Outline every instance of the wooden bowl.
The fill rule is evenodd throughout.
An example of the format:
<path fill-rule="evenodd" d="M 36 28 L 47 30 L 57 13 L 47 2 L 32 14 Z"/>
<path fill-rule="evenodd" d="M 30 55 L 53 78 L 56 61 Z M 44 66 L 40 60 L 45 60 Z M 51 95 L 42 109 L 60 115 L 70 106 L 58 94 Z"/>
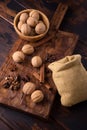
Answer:
<path fill-rule="evenodd" d="M 22 12 L 17 13 L 17 14 L 14 19 L 14 28 L 17 33 L 20 37 L 20 38 L 25 40 L 34 42 L 41 39 L 42 38 L 46 35 L 49 29 L 49 24 L 50 26 L 49 21 L 46 15 L 40 11 L 39 10 L 31 9 L 27 9 L 25 10 L 20 11 Z M 43 22 L 45 23 L 46 27 L 46 31 L 45 32 L 41 34 L 37 34 L 33 36 L 27 35 L 22 34 L 20 30 L 19 30 L 17 26 L 19 21 L 19 18 L 21 14 L 27 12 L 25 13 L 29 13 L 33 10 L 38 11 L 38 12 L 40 15 Z"/>

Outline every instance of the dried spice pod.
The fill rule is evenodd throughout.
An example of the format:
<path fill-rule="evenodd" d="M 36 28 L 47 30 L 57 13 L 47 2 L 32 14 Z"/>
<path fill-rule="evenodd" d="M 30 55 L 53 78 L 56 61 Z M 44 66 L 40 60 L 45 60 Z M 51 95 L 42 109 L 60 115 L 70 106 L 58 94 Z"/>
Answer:
<path fill-rule="evenodd" d="M 10 86 L 13 80 L 13 77 L 12 77 L 8 75 L 9 76 L 7 76 L 2 80 L 2 84 L 1 82 L 3 88 L 10 88 Z"/>
<path fill-rule="evenodd" d="M 38 103 L 42 101 L 44 97 L 44 95 L 42 91 L 41 90 L 38 90 L 34 91 L 31 95 L 31 99 L 34 103 Z"/>
<path fill-rule="evenodd" d="M 20 86 L 20 83 L 16 82 L 15 82 L 11 84 L 10 87 L 11 90 L 19 90 Z"/>
<path fill-rule="evenodd" d="M 56 60 L 56 55 L 50 54 L 48 52 L 45 58 L 45 62 L 49 62 L 50 63 Z"/>
<path fill-rule="evenodd" d="M 21 83 L 21 80 L 20 75 L 16 75 L 18 76 L 14 77 L 14 79 L 11 84 L 10 87 L 11 90 L 19 90 L 21 85 L 20 81 Z"/>

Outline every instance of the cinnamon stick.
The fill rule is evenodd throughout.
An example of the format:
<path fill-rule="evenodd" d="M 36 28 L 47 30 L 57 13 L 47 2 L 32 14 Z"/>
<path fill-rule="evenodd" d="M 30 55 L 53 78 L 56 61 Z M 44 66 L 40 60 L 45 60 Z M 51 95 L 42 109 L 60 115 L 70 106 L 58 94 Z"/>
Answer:
<path fill-rule="evenodd" d="M 33 72 L 33 76 L 38 80 L 40 81 L 40 77 L 38 73 L 37 72 Z M 49 90 L 51 90 L 53 88 L 47 83 L 42 84 Z"/>
<path fill-rule="evenodd" d="M 40 81 L 40 77 L 38 73 L 37 72 L 33 72 L 33 76 Z"/>
<path fill-rule="evenodd" d="M 45 75 L 45 64 L 42 64 L 41 68 L 40 66 L 40 83 L 44 83 Z"/>

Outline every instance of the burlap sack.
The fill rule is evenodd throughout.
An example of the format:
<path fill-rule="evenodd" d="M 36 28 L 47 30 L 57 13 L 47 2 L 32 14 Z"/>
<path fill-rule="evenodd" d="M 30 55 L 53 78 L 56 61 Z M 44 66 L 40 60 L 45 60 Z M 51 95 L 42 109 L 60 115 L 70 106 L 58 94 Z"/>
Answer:
<path fill-rule="evenodd" d="M 79 55 L 74 55 L 70 56 L 67 56 L 64 58 L 58 61 L 52 63 L 47 67 L 52 70 L 53 73 L 52 74 L 53 80 L 61 97 L 61 104 L 65 106 L 71 106 L 80 102 L 87 100 L 87 73 L 81 62 L 81 56 Z"/>

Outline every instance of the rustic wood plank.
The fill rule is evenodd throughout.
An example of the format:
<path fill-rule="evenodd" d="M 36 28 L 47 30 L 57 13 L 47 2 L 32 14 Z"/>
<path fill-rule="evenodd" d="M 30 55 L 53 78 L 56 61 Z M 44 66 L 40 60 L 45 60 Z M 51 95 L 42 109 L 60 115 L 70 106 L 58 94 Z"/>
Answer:
<path fill-rule="evenodd" d="M 51 21 L 51 25 L 50 29 L 54 29 L 58 30 L 63 19 L 65 15 L 68 8 L 68 5 L 60 3 L 54 14 L 54 15 Z"/>
<path fill-rule="evenodd" d="M 38 81 L 35 77 L 32 77 L 32 70 L 37 72 L 38 74 L 38 71 L 31 67 L 30 61 L 31 57 L 27 57 L 27 61 L 24 62 L 26 63 L 20 64 L 16 64 L 17 68 L 18 68 L 16 72 L 11 72 L 10 68 L 14 63 L 11 56 L 17 50 L 21 50 L 22 46 L 27 43 L 25 42 L 27 41 L 18 40 L 14 45 L 11 51 L 9 56 L 8 56 L 6 61 L 3 65 L 0 72 L 1 78 L 2 79 L 3 79 L 8 75 L 15 75 L 15 73 L 20 73 L 18 74 L 24 77 L 27 75 L 29 75 L 30 79 L 39 86 L 42 91 L 43 91 L 45 95 L 45 99 L 44 99 L 43 103 L 42 103 L 38 105 L 32 104 L 32 103 L 28 96 L 24 102 L 27 102 L 25 101 L 30 100 L 31 103 L 26 106 L 23 105 L 25 104 L 20 104 L 21 95 L 22 87 L 21 85 L 21 89 L 17 92 L 16 97 L 17 98 L 10 99 L 10 96 L 9 99 L 6 99 L 7 95 L 11 94 L 9 90 L 7 88 L 4 94 L 4 98 L 3 95 L 4 90 L 1 85 L 0 94 L 0 102 L 17 108 L 33 114 L 38 115 L 42 117 L 47 118 L 50 112 L 53 100 L 54 100 L 56 92 L 55 86 L 53 82 L 50 83 L 49 77 L 46 77 L 47 82 L 51 85 L 53 89 L 54 90 L 50 91 L 46 89 L 44 89 L 45 87 L 44 85 L 44 88 L 42 84 L 41 88 L 40 85 Z M 41 47 L 41 46 L 37 48 L 35 53 L 33 54 L 36 55 L 40 55 L 43 60 L 48 56 L 48 61 L 46 61 L 46 65 L 50 64 L 49 63 L 59 59 L 69 54 L 71 54 L 72 50 L 72 44 L 76 41 L 77 37 L 75 39 L 75 36 L 66 34 L 66 35 L 59 32 L 58 36 L 59 36 L 56 42 L 55 43 L 52 44 L 52 42 L 45 44 Z M 11 93 L 14 95 L 14 92 Z M 39 114 L 38 112 L 37 110 L 39 110 Z M 46 100 L 48 101 L 45 102 L 45 100 Z M 53 44 L 54 44 L 54 48 L 53 45 Z M 71 47 L 71 52 L 70 50 Z M 14 102 L 17 101 L 16 103 Z"/>

